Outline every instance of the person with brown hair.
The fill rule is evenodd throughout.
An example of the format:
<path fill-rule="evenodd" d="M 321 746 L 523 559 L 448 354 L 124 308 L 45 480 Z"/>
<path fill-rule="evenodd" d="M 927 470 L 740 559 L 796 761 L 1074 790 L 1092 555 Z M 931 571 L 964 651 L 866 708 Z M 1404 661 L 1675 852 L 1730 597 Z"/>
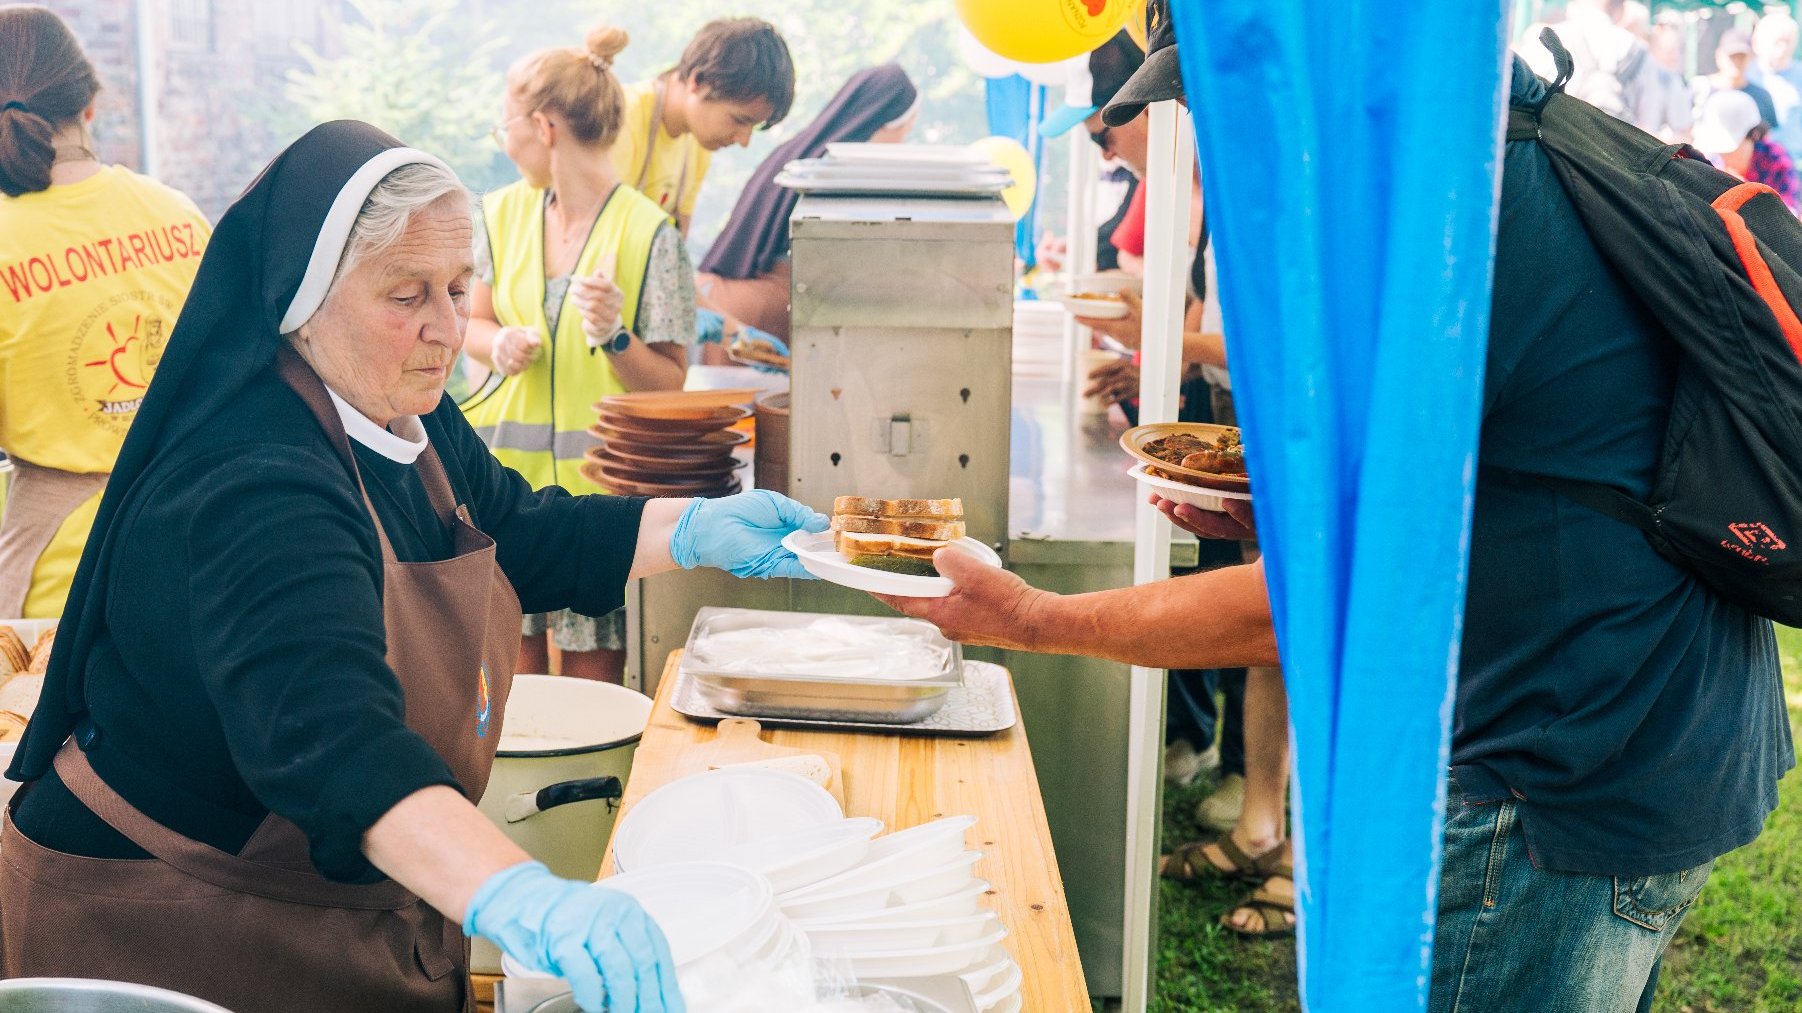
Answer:
<path fill-rule="evenodd" d="M 197 270 L 211 228 L 191 200 L 162 184 L 96 158 L 89 132 L 100 84 L 96 70 L 67 26 L 45 6 L 0 5 L 0 404 L 0 446 L 16 467 L 0 533 L 0 617 L 52 618 L 60 615 L 103 488 Z"/>
<path fill-rule="evenodd" d="M 620 180 L 609 157 L 625 118 L 622 86 L 610 66 L 629 40 L 624 30 L 602 26 L 589 31 L 585 46 L 550 48 L 527 55 L 509 70 L 497 139 L 524 178 L 485 195 L 476 235 L 477 277 L 473 285 L 467 352 L 493 374 L 463 405 L 467 417 L 495 454 L 536 488 L 557 485 L 576 493 L 601 491 L 580 472 L 586 450 L 599 444 L 588 432 L 599 397 L 633 391 L 680 389 L 685 379 L 688 347 L 696 338 L 693 270 L 681 236 L 664 210 Z M 521 671 L 549 671 L 547 631 L 562 655 L 562 673 L 619 682 L 624 664 L 624 613 L 598 618 L 566 612 L 528 616 L 522 631 Z"/>
<path fill-rule="evenodd" d="M 624 131 L 612 151 L 613 165 L 621 178 L 674 216 L 685 236 L 713 152 L 734 144 L 747 147 L 754 131 L 774 126 L 787 116 L 794 98 L 795 74 L 787 45 L 774 26 L 757 18 L 722 18 L 706 24 L 690 41 L 675 68 L 626 89 Z"/>

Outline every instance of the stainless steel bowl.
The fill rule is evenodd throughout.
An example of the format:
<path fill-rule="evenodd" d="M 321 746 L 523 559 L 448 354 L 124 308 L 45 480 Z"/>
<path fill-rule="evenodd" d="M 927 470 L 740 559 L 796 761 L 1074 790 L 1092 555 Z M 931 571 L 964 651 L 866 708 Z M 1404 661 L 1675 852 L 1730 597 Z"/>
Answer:
<path fill-rule="evenodd" d="M 231 1013 L 222 1007 L 191 996 L 139 984 L 90 979 L 48 978 L 24 978 L 0 981 L 0 1013 L 149 1013 Z"/>

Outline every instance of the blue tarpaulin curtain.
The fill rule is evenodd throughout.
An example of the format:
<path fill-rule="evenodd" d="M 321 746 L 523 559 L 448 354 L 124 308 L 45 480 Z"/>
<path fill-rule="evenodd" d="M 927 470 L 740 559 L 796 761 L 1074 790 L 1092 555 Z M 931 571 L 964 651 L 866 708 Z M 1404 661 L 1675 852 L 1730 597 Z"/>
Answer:
<path fill-rule="evenodd" d="M 1195 118 L 1239 420 L 1243 426 L 1293 722 L 1302 1001 L 1313 1012 L 1423 1009 L 1427 996 L 1452 702 L 1458 658 L 1490 295 L 1500 145 L 1506 0 L 1409 5 L 1271 0 L 1177 0 L 1172 4 L 1186 89 Z"/>
<path fill-rule="evenodd" d="M 1043 140 L 1037 129 L 1044 114 L 1047 89 L 1016 74 L 1003 78 L 990 78 L 985 80 L 986 116 L 990 135 L 1008 137 L 1020 142 L 1030 153 L 1035 170 L 1043 170 Z M 1026 268 L 1036 266 L 1038 195 L 1016 226 L 1016 253 Z"/>

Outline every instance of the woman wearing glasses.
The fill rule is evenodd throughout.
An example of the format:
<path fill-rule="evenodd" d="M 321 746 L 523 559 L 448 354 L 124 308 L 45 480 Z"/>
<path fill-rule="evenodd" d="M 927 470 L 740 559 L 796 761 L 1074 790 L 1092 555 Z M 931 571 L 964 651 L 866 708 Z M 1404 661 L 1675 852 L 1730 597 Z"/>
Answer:
<path fill-rule="evenodd" d="M 522 180 L 486 194 L 476 221 L 476 265 L 466 350 L 472 360 L 493 371 L 462 407 L 500 462 L 520 472 L 536 489 L 556 484 L 577 493 L 598 491 L 579 471 L 585 450 L 597 443 L 588 433 L 595 400 L 629 391 L 681 389 L 696 330 L 692 266 L 680 236 L 666 211 L 619 181 L 609 156 L 623 120 L 623 91 L 610 66 L 627 42 L 626 32 L 605 26 L 590 31 L 584 47 L 552 48 L 530 54 L 510 68 L 496 140 L 521 172 Z M 623 613 L 597 618 L 566 612 L 525 617 L 519 670 L 548 671 L 547 638 L 561 650 L 564 674 L 618 681 L 624 660 Z"/>

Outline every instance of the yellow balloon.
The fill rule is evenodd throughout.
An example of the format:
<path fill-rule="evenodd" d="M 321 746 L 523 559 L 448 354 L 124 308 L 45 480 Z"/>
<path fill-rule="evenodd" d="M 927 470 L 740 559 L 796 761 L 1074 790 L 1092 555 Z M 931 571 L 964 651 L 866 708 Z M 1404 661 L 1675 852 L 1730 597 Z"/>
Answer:
<path fill-rule="evenodd" d="M 1012 60 L 1029 63 L 1051 63 L 1093 51 L 1117 33 L 1135 7 L 1135 0 L 956 0 L 957 11 L 973 35 L 994 53 Z"/>
<path fill-rule="evenodd" d="M 1036 195 L 1037 173 L 1032 157 L 1026 148 L 1016 140 L 1001 136 L 990 136 L 975 142 L 971 146 L 1008 172 L 1013 182 L 1000 195 L 1015 220 L 1019 220 L 1030 208 Z"/>
<path fill-rule="evenodd" d="M 1128 16 L 1124 24 L 1125 29 L 1142 52 L 1148 48 L 1148 40 L 1145 19 L 1145 0 L 1128 0 Z"/>

